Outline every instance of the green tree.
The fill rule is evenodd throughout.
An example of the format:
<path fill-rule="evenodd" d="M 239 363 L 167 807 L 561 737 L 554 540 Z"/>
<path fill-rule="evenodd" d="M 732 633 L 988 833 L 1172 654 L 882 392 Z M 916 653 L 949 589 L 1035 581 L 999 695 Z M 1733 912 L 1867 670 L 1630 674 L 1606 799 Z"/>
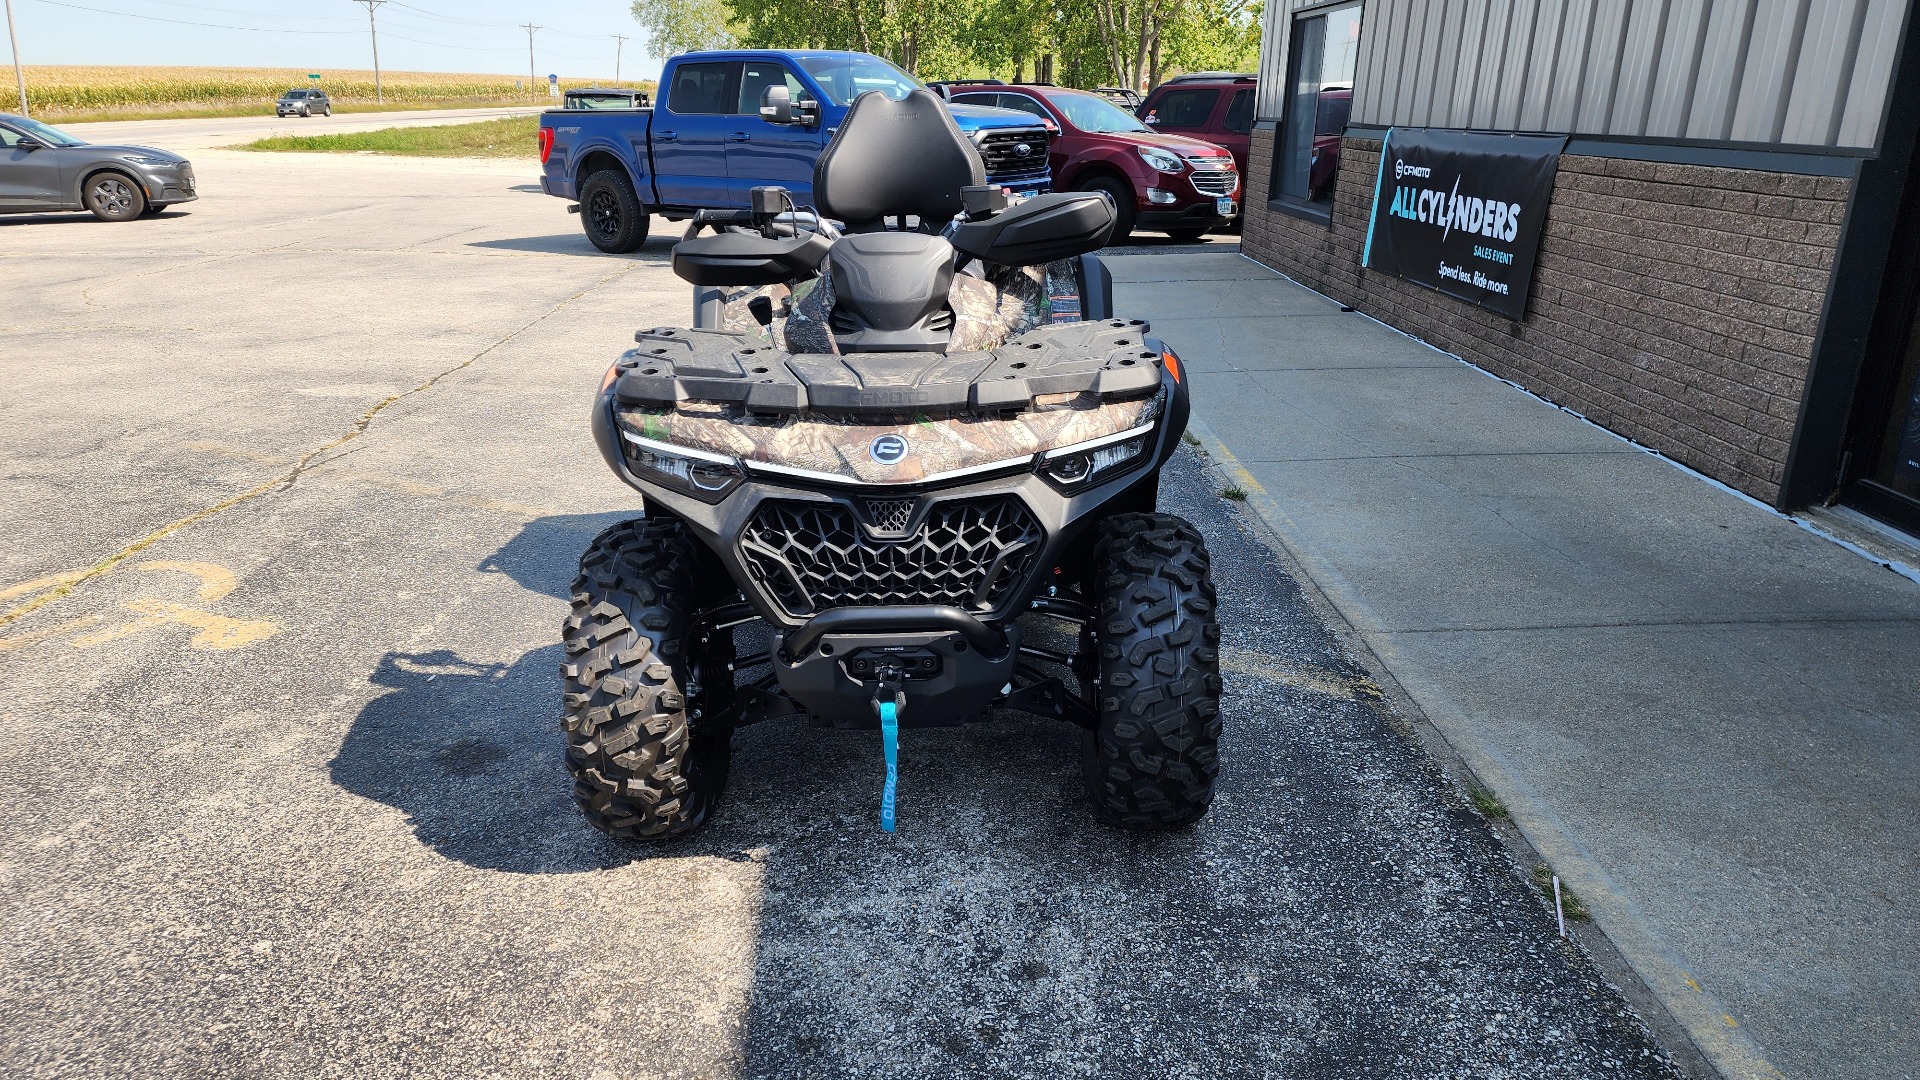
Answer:
<path fill-rule="evenodd" d="M 735 36 L 728 24 L 727 11 L 718 0 L 634 0 L 631 9 L 634 18 L 647 33 L 649 50 L 654 57 L 664 58 L 683 52 L 729 47 L 734 44 Z"/>

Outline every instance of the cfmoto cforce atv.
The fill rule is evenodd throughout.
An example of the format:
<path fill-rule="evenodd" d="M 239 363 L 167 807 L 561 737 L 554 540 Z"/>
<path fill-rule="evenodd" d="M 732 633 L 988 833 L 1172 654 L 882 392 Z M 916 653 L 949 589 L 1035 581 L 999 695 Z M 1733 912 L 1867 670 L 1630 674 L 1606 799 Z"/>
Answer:
<path fill-rule="evenodd" d="M 1084 776 L 1095 816 L 1118 826 L 1163 830 L 1204 815 L 1214 794 L 1219 733 L 1218 631 L 1207 549 L 1192 525 L 1155 509 L 1160 468 L 1176 449 L 1189 412 L 1186 372 L 1143 322 L 1113 317 L 1111 279 L 1095 255 L 1111 233 L 1115 211 L 1101 193 L 1046 194 L 1009 206 L 936 96 L 919 90 L 900 101 L 873 92 L 860 97 L 815 166 L 816 208 L 795 207 L 782 188 L 754 189 L 751 211 L 703 211 L 672 255 L 675 272 L 696 286 L 694 328 L 647 329 L 607 373 L 592 409 L 592 432 L 609 467 L 645 497 L 645 516 L 607 529 L 583 556 L 565 632 L 565 724 L 576 800 L 594 825 L 621 838 L 666 838 L 697 827 L 713 812 L 726 782 L 734 729 L 776 716 L 809 715 L 817 724 L 881 730 L 887 765 L 880 820 L 892 829 L 899 726 L 956 724 L 1003 707 L 1084 727 Z M 791 106 L 774 86 L 761 111 L 777 123 Z"/>

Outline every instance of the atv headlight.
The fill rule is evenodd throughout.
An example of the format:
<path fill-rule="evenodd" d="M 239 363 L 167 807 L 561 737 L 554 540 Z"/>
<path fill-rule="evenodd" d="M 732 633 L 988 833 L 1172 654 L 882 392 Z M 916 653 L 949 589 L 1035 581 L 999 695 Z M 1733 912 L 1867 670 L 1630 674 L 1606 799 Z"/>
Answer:
<path fill-rule="evenodd" d="M 1087 487 L 1130 469 L 1144 460 L 1152 444 L 1155 423 L 1150 422 L 1141 426 L 1101 438 L 1052 450 L 1043 454 L 1039 468 L 1042 475 L 1057 487 L 1069 492 Z"/>
<path fill-rule="evenodd" d="M 1137 150 L 1141 158 L 1149 165 L 1159 171 L 1167 173 L 1178 173 L 1184 171 L 1184 165 L 1180 157 L 1170 152 L 1161 149 L 1149 147 L 1138 147 Z"/>
<path fill-rule="evenodd" d="M 742 481 L 743 475 L 739 462 L 732 457 L 673 445 L 622 432 L 628 464 L 637 475 L 710 503 L 717 503 Z"/>

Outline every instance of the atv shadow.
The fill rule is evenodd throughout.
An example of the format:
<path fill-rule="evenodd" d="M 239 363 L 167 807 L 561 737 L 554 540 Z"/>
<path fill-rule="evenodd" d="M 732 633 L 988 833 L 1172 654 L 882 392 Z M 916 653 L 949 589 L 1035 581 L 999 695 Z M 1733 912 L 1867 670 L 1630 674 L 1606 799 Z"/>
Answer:
<path fill-rule="evenodd" d="M 605 513 L 550 515 L 529 521 L 510 539 L 475 568 L 478 572 L 505 574 L 524 589 L 562 599 L 570 598 L 570 588 L 581 555 L 599 533 L 617 523 L 640 516 L 638 509 Z"/>
<path fill-rule="evenodd" d="M 578 230 L 571 232 L 544 236 L 507 238 L 469 242 L 466 247 L 547 254 L 579 255 L 600 258 L 621 258 L 644 262 L 664 264 L 669 260 L 672 246 L 681 238 L 677 232 L 668 230 L 651 235 L 638 251 L 625 255 L 611 255 L 601 252 Z"/>

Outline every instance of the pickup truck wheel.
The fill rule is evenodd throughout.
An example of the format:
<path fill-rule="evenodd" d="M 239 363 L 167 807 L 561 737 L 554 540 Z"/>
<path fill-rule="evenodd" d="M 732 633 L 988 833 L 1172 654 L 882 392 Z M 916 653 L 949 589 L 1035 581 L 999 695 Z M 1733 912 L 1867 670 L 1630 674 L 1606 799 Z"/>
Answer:
<path fill-rule="evenodd" d="M 1098 191 L 1106 194 L 1115 207 L 1115 223 L 1108 244 L 1117 244 L 1125 240 L 1133 231 L 1135 219 L 1134 194 L 1130 184 L 1114 176 L 1097 176 L 1080 185 L 1080 191 Z"/>
<path fill-rule="evenodd" d="M 587 237 L 600 251 L 613 254 L 625 254 L 638 250 L 647 239 L 649 228 L 649 216 L 637 196 L 629 179 L 622 170 L 604 169 L 590 175 L 581 188 L 581 219 Z"/>

